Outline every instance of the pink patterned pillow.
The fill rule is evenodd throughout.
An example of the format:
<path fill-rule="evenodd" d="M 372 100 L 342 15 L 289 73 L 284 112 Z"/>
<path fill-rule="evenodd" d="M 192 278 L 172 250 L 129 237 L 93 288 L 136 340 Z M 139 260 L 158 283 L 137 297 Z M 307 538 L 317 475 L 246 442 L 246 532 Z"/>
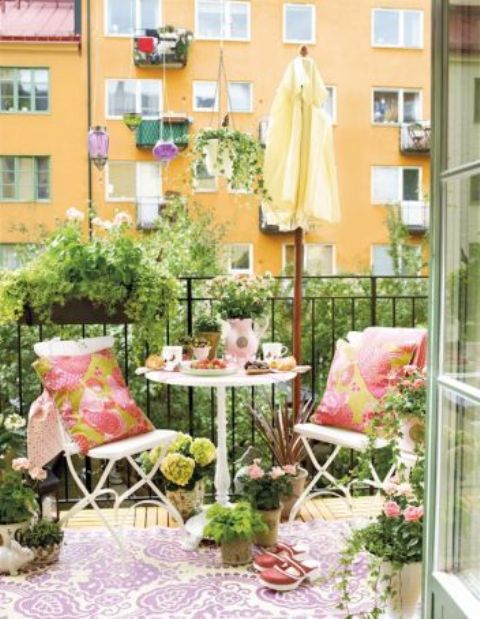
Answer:
<path fill-rule="evenodd" d="M 376 403 L 384 394 L 388 383 L 388 375 L 411 362 L 417 344 L 414 340 L 406 341 L 404 336 L 400 343 L 396 337 L 389 340 L 385 337 L 365 337 L 365 331 L 360 341 L 354 344 L 342 340 L 338 341 L 328 378 L 325 392 L 321 402 L 312 419 L 315 423 L 334 426 L 356 431 L 364 432 L 367 424 L 374 414 Z"/>
<path fill-rule="evenodd" d="M 78 355 L 41 357 L 33 365 L 43 384 L 53 399 L 68 431 L 83 453 L 96 446 L 148 432 L 154 429 L 152 424 L 133 400 L 126 385 L 112 349 L 106 349 L 101 351 Z"/>

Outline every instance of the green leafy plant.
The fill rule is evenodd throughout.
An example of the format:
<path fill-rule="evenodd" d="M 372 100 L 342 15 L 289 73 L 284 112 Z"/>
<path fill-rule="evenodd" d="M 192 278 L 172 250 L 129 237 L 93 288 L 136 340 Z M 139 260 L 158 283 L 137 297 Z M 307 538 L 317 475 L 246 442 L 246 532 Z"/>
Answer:
<path fill-rule="evenodd" d="M 36 548 L 40 547 L 44 548 L 59 544 L 63 541 L 64 533 L 60 526 L 57 522 L 45 519 L 42 519 L 33 524 L 19 535 L 19 542 L 24 546 L 31 548 Z"/>
<path fill-rule="evenodd" d="M 236 319 L 258 318 L 265 312 L 274 289 L 275 283 L 272 275 L 256 276 L 238 275 L 240 276 L 219 276 L 210 281 L 207 285 L 207 289 L 214 299 L 218 301 L 217 305 L 221 316 L 225 319 Z"/>
<path fill-rule="evenodd" d="M 207 512 L 207 523 L 204 533 L 206 537 L 212 539 L 219 544 L 223 544 L 239 540 L 253 540 L 256 535 L 267 531 L 267 526 L 263 521 L 260 514 L 247 502 L 240 502 L 231 507 L 223 506 L 217 503 L 211 506 Z"/>
<path fill-rule="evenodd" d="M 24 452 L 26 439 L 25 430 L 26 420 L 15 412 L 10 414 L 0 415 L 0 472 L 6 468 L 14 457 Z"/>
<path fill-rule="evenodd" d="M 290 477 L 282 467 L 276 466 L 270 469 L 264 469 L 261 465 L 261 459 L 254 459 L 253 463 L 246 467 L 245 473 L 239 477 L 243 493 L 248 501 L 257 509 L 267 511 L 280 508 L 281 498 L 292 494 L 292 488 Z"/>
<path fill-rule="evenodd" d="M 35 492 L 26 482 L 23 476 L 19 473 L 13 471 L 9 471 L 0 475 L 0 524 L 9 524 L 22 522 L 30 519 L 37 509 L 37 504 Z"/>
<path fill-rule="evenodd" d="M 194 330 L 198 333 L 217 333 L 221 331 L 221 325 L 220 320 L 216 314 L 204 311 L 199 313 L 194 323 Z"/>
<path fill-rule="evenodd" d="M 211 140 L 218 140 L 215 163 L 221 174 L 226 176 L 231 188 L 235 190 L 247 190 L 259 195 L 263 200 L 268 198 L 263 177 L 263 150 L 259 141 L 246 133 L 226 127 L 216 129 L 208 128 L 200 130 L 195 136 L 192 151 L 192 175 L 195 176 L 195 171 L 206 164 L 206 151 Z M 231 173 L 227 175 L 227 171 L 224 166 L 225 158 L 231 161 Z"/>

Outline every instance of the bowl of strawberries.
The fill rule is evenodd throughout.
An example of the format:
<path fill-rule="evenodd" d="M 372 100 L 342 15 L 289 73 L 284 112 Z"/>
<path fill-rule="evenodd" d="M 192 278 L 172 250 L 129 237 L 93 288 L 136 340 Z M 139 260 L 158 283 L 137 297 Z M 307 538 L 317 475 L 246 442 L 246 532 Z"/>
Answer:
<path fill-rule="evenodd" d="M 181 372 L 189 375 L 204 376 L 217 376 L 230 375 L 234 374 L 238 371 L 238 367 L 230 365 L 223 359 L 218 358 L 208 359 L 209 358 L 201 360 L 194 360 L 189 363 L 182 364 L 180 370 Z"/>

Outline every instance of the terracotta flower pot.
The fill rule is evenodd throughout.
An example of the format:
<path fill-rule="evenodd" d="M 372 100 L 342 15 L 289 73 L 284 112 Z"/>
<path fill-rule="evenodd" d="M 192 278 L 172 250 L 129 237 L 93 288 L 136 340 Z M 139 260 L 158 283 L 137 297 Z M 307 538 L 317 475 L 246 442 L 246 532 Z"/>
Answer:
<path fill-rule="evenodd" d="M 381 571 L 382 575 L 387 575 L 391 577 L 392 594 L 389 599 L 383 617 L 390 619 L 410 619 L 414 617 L 420 603 L 422 575 L 422 562 L 417 562 L 404 565 L 400 571 L 394 569 L 390 563 L 384 562 L 381 567 Z"/>
<path fill-rule="evenodd" d="M 251 540 L 240 539 L 230 542 L 221 544 L 221 550 L 222 564 L 225 566 L 237 566 L 251 563 L 252 559 L 252 544 Z"/>
<path fill-rule="evenodd" d="M 220 332 L 198 332 L 197 335 L 199 339 L 204 339 L 208 341 L 210 346 L 210 349 L 208 357 L 210 360 L 214 359 L 217 355 L 217 348 L 219 344 L 220 340 L 221 334 Z"/>
<path fill-rule="evenodd" d="M 258 510 L 261 516 L 268 529 L 265 533 L 257 534 L 254 540 L 254 542 L 258 545 L 266 547 L 274 546 L 277 542 L 278 538 L 278 530 L 282 508 L 282 504 L 278 509 L 272 510 Z"/>
<path fill-rule="evenodd" d="M 281 520 L 288 520 L 289 516 L 294 504 L 304 491 L 308 473 L 306 469 L 299 467 L 297 476 L 290 478 L 292 486 L 292 495 L 282 497 L 283 508 L 281 514 Z"/>

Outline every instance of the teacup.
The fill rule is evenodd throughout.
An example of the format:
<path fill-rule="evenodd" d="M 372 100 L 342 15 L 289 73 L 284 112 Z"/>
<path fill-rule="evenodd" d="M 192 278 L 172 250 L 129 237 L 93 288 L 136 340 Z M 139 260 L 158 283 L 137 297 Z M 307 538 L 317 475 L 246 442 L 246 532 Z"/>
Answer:
<path fill-rule="evenodd" d="M 273 342 L 265 343 L 262 345 L 263 355 L 264 360 L 267 361 L 280 358 L 287 354 L 288 349 L 284 344 Z"/>
<path fill-rule="evenodd" d="M 172 346 L 168 345 L 163 347 L 161 355 L 165 363 L 165 370 L 172 370 L 180 364 L 182 360 L 183 350 L 182 346 Z"/>
<path fill-rule="evenodd" d="M 206 346 L 202 347 L 193 347 L 193 355 L 196 360 L 201 361 L 202 361 L 208 358 L 210 351 L 211 347 L 209 346 Z"/>

